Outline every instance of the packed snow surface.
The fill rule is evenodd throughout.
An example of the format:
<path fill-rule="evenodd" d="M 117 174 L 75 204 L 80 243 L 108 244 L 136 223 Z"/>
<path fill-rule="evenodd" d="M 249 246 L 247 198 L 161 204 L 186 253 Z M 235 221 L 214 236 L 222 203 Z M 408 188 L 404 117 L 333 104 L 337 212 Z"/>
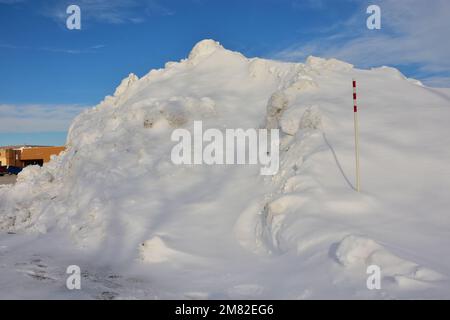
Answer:
<path fill-rule="evenodd" d="M 125 299 L 133 298 L 242 299 L 276 298 L 297 299 L 332 298 L 390 299 L 405 298 L 450 298 L 450 90 L 429 88 L 403 76 L 398 70 L 385 67 L 362 71 L 344 62 L 311 57 L 304 63 L 287 63 L 255 58 L 249 59 L 238 53 L 227 50 L 213 40 L 204 40 L 197 44 L 185 61 L 167 63 L 165 69 L 153 70 L 140 79 L 133 73 L 124 79 L 113 95 L 77 117 L 70 128 L 65 152 L 43 167 L 27 167 L 19 176 L 16 185 L 0 186 L 0 298 L 70 298 Z M 169 137 L 175 128 L 192 129 L 193 121 L 202 121 L 205 128 L 257 128 L 281 129 L 280 171 L 275 176 L 261 176 L 258 165 L 174 165 L 169 157 L 174 143 Z M 362 192 L 355 192 L 352 78 L 357 79 L 360 128 Z M 76 264 L 82 269 L 82 290 L 68 291 L 65 286 L 67 266 Z M 368 290 L 366 268 L 371 265 L 380 266 L 382 279 L 380 290 Z"/>

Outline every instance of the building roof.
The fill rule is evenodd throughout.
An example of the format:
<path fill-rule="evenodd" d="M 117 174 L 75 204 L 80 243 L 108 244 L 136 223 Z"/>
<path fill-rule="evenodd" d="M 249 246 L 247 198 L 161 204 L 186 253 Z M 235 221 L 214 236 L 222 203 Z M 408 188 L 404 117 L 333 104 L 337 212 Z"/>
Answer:
<path fill-rule="evenodd" d="M 0 149 L 16 149 L 27 148 L 44 147 L 49 147 L 51 146 L 34 145 L 10 145 L 8 146 L 0 146 Z"/>

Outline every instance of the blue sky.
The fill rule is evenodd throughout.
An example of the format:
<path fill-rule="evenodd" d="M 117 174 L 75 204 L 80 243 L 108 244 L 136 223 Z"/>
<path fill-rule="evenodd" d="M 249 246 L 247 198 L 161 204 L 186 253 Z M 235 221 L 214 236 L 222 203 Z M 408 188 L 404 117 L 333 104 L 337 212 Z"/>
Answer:
<path fill-rule="evenodd" d="M 376 1 L 354 0 L 120 0 L 84 0 L 76 1 L 46 0 L 0 0 L 0 144 L 64 144 L 65 134 L 72 119 L 83 108 L 97 104 L 104 96 L 112 93 L 122 78 L 132 72 L 142 76 L 154 68 L 161 68 L 165 62 L 185 58 L 195 43 L 206 38 L 212 38 L 222 43 L 226 48 L 241 52 L 248 57 L 256 56 L 303 62 L 308 55 L 339 58 L 364 68 L 383 65 L 395 66 L 408 76 L 420 79 L 428 85 L 450 87 L 450 43 L 446 41 L 450 27 L 450 0 L 386 0 Z M 380 5 L 382 12 L 382 30 L 368 30 L 366 26 L 366 8 L 371 4 Z M 66 9 L 69 4 L 77 4 L 81 8 L 82 30 L 68 30 L 66 26 Z"/>

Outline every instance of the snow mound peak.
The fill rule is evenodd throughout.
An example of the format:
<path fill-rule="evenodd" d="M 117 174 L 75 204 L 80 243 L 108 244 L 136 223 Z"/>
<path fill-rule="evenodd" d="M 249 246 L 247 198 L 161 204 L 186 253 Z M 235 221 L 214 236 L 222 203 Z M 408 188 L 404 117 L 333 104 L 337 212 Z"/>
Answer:
<path fill-rule="evenodd" d="M 139 79 L 134 73 L 130 73 L 127 77 L 122 80 L 120 84 L 116 89 L 114 93 L 114 96 L 117 97 L 123 94 L 131 85 L 139 80 Z"/>
<path fill-rule="evenodd" d="M 213 53 L 217 50 L 220 49 L 224 49 L 222 45 L 218 42 L 211 39 L 206 39 L 199 42 L 194 46 L 189 55 L 189 60 L 194 60 L 200 58 L 198 57 L 203 57 L 208 56 Z"/>
<path fill-rule="evenodd" d="M 306 61 L 306 66 L 310 67 L 312 69 L 320 69 L 337 70 L 335 71 L 342 70 L 349 70 L 353 68 L 354 67 L 352 64 L 332 58 L 330 59 L 326 59 L 313 56 L 309 56 Z"/>

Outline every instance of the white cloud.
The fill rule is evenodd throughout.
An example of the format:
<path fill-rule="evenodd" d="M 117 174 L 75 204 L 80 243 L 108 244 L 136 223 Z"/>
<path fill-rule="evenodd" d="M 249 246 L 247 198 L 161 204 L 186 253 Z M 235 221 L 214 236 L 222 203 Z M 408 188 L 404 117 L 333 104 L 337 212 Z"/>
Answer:
<path fill-rule="evenodd" d="M 77 105 L 44 105 L 34 104 L 24 105 L 0 104 L 0 133 L 7 133 L 38 132 L 67 131 L 70 125 L 73 120 L 85 107 Z"/>
<path fill-rule="evenodd" d="M 333 57 L 348 61 L 358 66 L 365 67 L 380 65 L 412 65 L 418 68 L 419 74 L 429 76 L 433 73 L 450 73 L 450 42 L 446 41 L 450 27 L 450 0 L 435 0 L 431 1 L 415 0 L 406 1 L 390 0 L 381 0 L 376 3 L 381 7 L 382 17 L 382 30 L 367 30 L 366 25 L 366 20 L 368 16 L 365 11 L 365 7 L 358 8 L 358 13 L 351 17 L 348 21 L 344 21 L 327 36 L 322 35 L 307 43 L 297 44 L 278 52 L 275 56 L 286 60 L 298 60 L 303 59 L 309 55 L 316 55 L 326 57 Z M 439 78 L 444 81 L 446 76 Z"/>

